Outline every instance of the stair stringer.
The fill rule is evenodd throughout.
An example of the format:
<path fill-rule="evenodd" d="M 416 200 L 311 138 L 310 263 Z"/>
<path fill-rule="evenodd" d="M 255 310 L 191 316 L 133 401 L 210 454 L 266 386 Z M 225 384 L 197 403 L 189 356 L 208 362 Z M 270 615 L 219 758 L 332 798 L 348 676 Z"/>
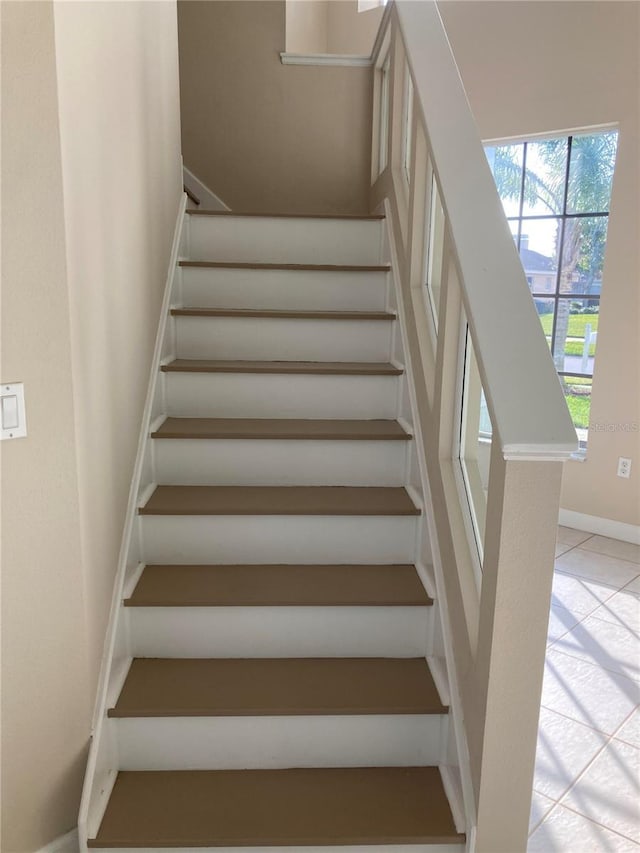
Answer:
<path fill-rule="evenodd" d="M 407 488 L 423 510 L 417 526 L 416 567 L 427 592 L 434 599 L 427 658 L 431 672 L 443 702 L 449 705 L 446 735 L 443 740 L 439 767 L 457 830 L 466 833 L 466 851 L 474 850 L 475 826 L 475 803 L 469 755 L 455 664 L 446 600 L 446 591 L 423 443 L 421 439 L 422 426 L 418 411 L 410 350 L 407 344 L 407 318 L 398 272 L 398 255 L 395 247 L 394 234 L 388 223 L 393 221 L 390 203 L 387 198 L 384 203 L 385 218 L 383 222 L 384 244 L 381 250 L 381 261 L 391 263 L 386 310 L 397 312 L 397 321 L 394 327 L 392 361 L 404 364 L 404 373 L 401 384 L 402 392 L 398 404 L 398 421 L 413 432 L 414 439 L 407 449 Z"/>
<path fill-rule="evenodd" d="M 80 853 L 87 853 L 87 838 L 95 834 L 100 823 L 116 778 L 119 765 L 115 733 L 107 717 L 107 710 L 117 698 L 131 663 L 128 615 L 121 602 L 136 583 L 142 567 L 139 517 L 137 511 L 153 485 L 153 443 L 150 437 L 153 422 L 164 412 L 164 375 L 160 370 L 161 362 L 174 357 L 175 341 L 174 321 L 169 314 L 172 303 L 178 301 L 180 285 L 179 259 L 188 255 L 188 235 L 185 227 L 187 196 L 183 193 L 180 199 L 157 333 L 150 371 L 150 376 L 132 478 L 104 648 L 92 723 L 88 762 L 83 787 L 78 822 Z"/>

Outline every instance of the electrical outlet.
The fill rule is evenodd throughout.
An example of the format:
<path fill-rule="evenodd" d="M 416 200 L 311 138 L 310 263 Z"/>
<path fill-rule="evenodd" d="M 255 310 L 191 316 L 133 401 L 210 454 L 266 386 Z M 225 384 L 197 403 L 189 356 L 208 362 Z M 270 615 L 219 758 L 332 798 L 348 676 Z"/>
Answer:
<path fill-rule="evenodd" d="M 618 461 L 617 476 L 624 478 L 629 478 L 630 476 L 632 460 L 630 458 L 620 457 Z"/>

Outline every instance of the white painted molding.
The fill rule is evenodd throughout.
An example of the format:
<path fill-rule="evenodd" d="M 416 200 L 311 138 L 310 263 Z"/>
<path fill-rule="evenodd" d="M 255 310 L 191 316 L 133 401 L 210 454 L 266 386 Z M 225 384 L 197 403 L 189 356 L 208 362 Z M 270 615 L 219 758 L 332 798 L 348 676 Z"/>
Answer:
<path fill-rule="evenodd" d="M 470 758 L 462 712 L 462 703 L 456 668 L 451 625 L 443 580 L 444 568 L 442 563 L 421 431 L 421 422 L 416 397 L 416 386 L 407 338 L 406 324 L 408 311 L 398 277 L 399 262 L 393 228 L 393 210 L 388 196 L 383 203 L 383 210 L 385 214 L 384 227 L 386 231 L 391 264 L 390 281 L 395 293 L 397 318 L 405 361 L 405 369 L 412 421 L 411 430 L 417 452 L 424 504 L 422 521 L 426 526 L 431 547 L 437 607 L 439 612 L 444 650 L 450 712 L 449 720 L 453 727 L 460 777 L 462 802 L 461 806 L 467 838 L 466 853 L 475 850 L 475 836 L 476 812 Z M 383 18 L 384 23 L 393 6 L 389 5 Z M 468 845 L 472 832 L 474 839 L 474 847 Z M 436 678 L 442 673 L 438 670 Z"/>
<path fill-rule="evenodd" d="M 280 54 L 282 65 L 324 66 L 357 67 L 370 67 L 372 64 L 372 59 L 369 55 L 325 54 L 301 54 L 286 52 L 281 52 Z"/>
<path fill-rule="evenodd" d="M 102 658 L 98 687 L 93 715 L 91 743 L 83 787 L 78 823 L 78 842 L 81 851 L 86 851 L 87 836 L 89 819 L 95 809 L 103 813 L 110 793 L 105 787 L 96 807 L 93 788 L 98 771 L 98 759 L 102 745 L 103 729 L 114 653 L 129 555 L 132 544 L 137 516 L 139 492 L 156 384 L 175 279 L 185 216 L 187 196 L 182 192 L 178 205 L 177 216 L 154 349 L 150 367 L 150 376 L 140 428 L 136 458 L 129 494 L 119 558 Z M 115 782 L 116 773 L 111 772 L 111 784 Z"/>
<path fill-rule="evenodd" d="M 442 781 L 452 813 L 456 830 L 461 833 L 465 832 L 467 824 L 465 816 L 460 776 L 458 769 L 445 765 L 440 765 L 439 768 Z"/>
<path fill-rule="evenodd" d="M 188 188 L 200 201 L 200 208 L 204 210 L 229 210 L 231 209 L 207 186 L 185 166 L 183 166 L 183 178 L 184 186 Z"/>
<path fill-rule="evenodd" d="M 78 830 L 74 829 L 63 836 L 61 836 L 38 850 L 37 853 L 78 853 L 79 849 Z"/>
<path fill-rule="evenodd" d="M 621 522 L 610 519 L 585 514 L 561 508 L 559 514 L 559 524 L 586 532 L 640 545 L 640 526 Z"/>

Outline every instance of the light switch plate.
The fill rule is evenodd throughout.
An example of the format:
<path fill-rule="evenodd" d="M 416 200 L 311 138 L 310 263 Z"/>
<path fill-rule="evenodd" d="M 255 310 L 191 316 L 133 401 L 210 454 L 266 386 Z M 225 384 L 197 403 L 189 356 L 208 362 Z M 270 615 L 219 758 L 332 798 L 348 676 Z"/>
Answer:
<path fill-rule="evenodd" d="M 24 383 L 14 383 L 10 384 L 1 384 L 0 389 L 0 440 L 18 438 L 27 436 L 24 390 Z"/>

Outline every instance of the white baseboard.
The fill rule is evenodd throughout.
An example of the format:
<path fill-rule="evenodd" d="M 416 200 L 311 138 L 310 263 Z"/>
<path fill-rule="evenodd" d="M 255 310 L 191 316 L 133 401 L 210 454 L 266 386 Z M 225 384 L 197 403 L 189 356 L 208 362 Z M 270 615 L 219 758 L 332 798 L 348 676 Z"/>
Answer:
<path fill-rule="evenodd" d="M 593 516 L 569 510 L 560 509 L 559 516 L 559 524 L 590 533 L 600 535 L 634 544 L 640 544 L 640 526 L 621 522 L 610 519 Z"/>
<path fill-rule="evenodd" d="M 183 165 L 183 177 L 184 185 L 196 195 L 200 201 L 200 205 L 203 210 L 231 210 L 228 206 L 208 187 L 187 168 Z"/>
<path fill-rule="evenodd" d="M 37 853 L 79 853 L 79 845 L 78 830 L 75 829 L 70 832 L 58 838 L 41 848 Z"/>

